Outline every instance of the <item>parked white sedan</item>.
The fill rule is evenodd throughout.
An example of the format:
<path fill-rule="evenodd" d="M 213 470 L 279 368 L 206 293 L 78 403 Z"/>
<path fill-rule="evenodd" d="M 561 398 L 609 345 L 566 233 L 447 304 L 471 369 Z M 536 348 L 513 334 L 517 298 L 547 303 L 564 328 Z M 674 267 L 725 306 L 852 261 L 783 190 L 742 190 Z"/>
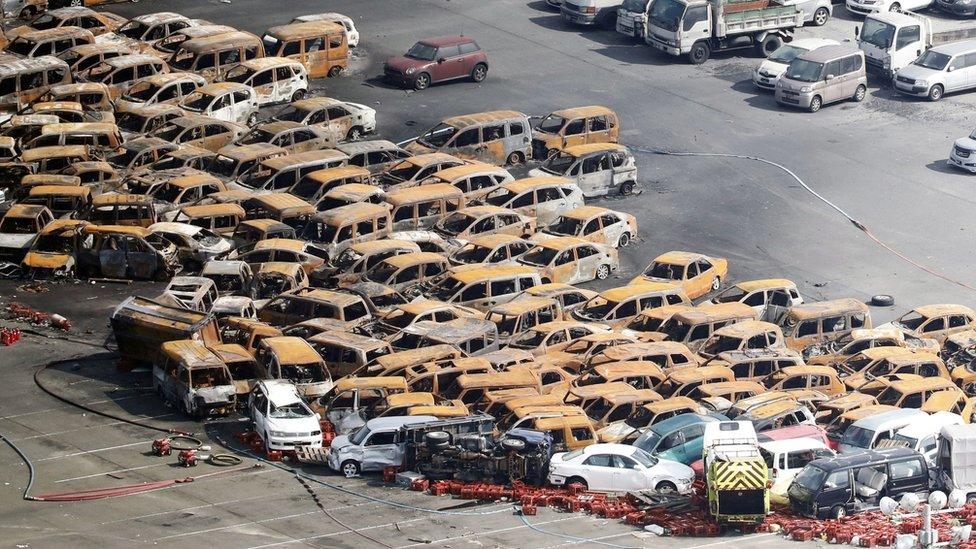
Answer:
<path fill-rule="evenodd" d="M 557 453 L 551 458 L 548 480 L 554 485 L 582 484 L 592 491 L 621 492 L 644 490 L 655 490 L 659 492 L 672 492 L 687 493 L 691 491 L 694 473 L 690 467 L 677 462 L 655 458 L 640 448 L 628 445 L 603 443 L 588 446 L 582 449 L 566 453 Z"/>

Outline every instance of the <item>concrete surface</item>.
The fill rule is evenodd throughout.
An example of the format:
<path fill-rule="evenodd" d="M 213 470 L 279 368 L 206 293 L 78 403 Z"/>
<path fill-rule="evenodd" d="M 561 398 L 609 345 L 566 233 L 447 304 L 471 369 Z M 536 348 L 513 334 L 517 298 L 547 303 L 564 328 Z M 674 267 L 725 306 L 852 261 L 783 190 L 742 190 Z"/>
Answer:
<path fill-rule="evenodd" d="M 639 216 L 641 239 L 623 252 L 619 277 L 596 287 L 624 283 L 658 253 L 676 248 L 728 257 L 733 281 L 778 275 L 796 280 L 808 300 L 893 293 L 896 307 L 871 310 L 877 321 L 889 320 L 915 304 L 942 302 L 973 303 L 973 276 L 970 234 L 976 229 L 970 176 L 944 167 L 952 140 L 972 131 L 976 94 L 950 96 L 937 104 L 905 98 L 874 81 L 864 104 L 839 103 L 814 115 L 778 108 L 770 95 L 753 88 L 748 73 L 760 60 L 747 52 L 724 53 L 696 68 L 612 32 L 571 27 L 541 1 L 507 0 L 358 0 L 269 2 L 258 0 L 172 0 L 108 6 L 122 15 L 171 10 L 260 33 L 299 14 L 335 10 L 354 17 L 363 37 L 348 75 L 314 83 L 321 93 L 370 105 L 378 110 L 379 138 L 410 139 L 445 116 L 503 108 L 541 115 L 561 107 L 604 103 L 621 113 L 624 143 L 637 147 L 754 155 L 783 164 L 902 253 L 953 280 L 944 280 L 917 268 L 884 249 L 776 168 L 747 160 L 639 155 L 642 196 L 597 201 Z M 18 290 L 19 282 L 0 282 L 0 304 L 16 299 L 72 319 L 74 343 L 29 336 L 16 346 L 0 349 L 0 432 L 16 441 L 38 466 L 34 494 L 75 491 L 187 476 L 187 471 L 170 466 L 174 459 L 148 457 L 149 442 L 157 433 L 78 411 L 43 394 L 33 383 L 32 372 L 45 361 L 75 356 L 85 359 L 41 374 L 62 391 L 97 407 L 196 432 L 204 429 L 174 415 L 146 390 L 146 374 L 116 375 L 105 347 L 108 314 L 126 295 L 155 293 L 151 283 L 128 286 L 66 284 L 37 295 Z M 87 503 L 26 503 L 19 500 L 27 469 L 9 449 L 0 446 L 0 532 L 6 546 L 126 547 L 164 543 L 172 547 L 302 545 L 336 547 L 377 545 L 324 515 L 290 474 L 269 468 L 202 480 L 155 492 Z M 469 515 L 431 514 L 393 507 L 319 486 L 315 487 L 325 505 L 339 521 L 395 547 L 423 546 L 554 547 L 580 542 L 532 530 L 501 505 L 458 510 Z M 407 49 L 417 38 L 452 33 L 473 35 L 489 53 L 492 69 L 483 85 L 466 82 L 438 85 L 419 94 L 390 88 L 378 80 L 383 59 Z M 641 546 L 626 524 L 544 510 L 533 520 L 543 530 L 572 536 L 597 537 L 619 546 Z M 463 502 L 414 494 L 320 472 L 325 481 L 368 495 L 431 509 L 449 508 Z M 647 540 L 645 547 L 787 546 L 777 535 L 749 538 Z M 834 18 L 823 28 L 801 30 L 798 34 L 850 38 L 858 21 L 837 4 Z M 234 424 L 207 426 L 207 434 L 230 432 Z M 972 24 L 935 16 L 943 26 Z M 203 465 L 188 473 L 205 474 L 215 469 Z"/>

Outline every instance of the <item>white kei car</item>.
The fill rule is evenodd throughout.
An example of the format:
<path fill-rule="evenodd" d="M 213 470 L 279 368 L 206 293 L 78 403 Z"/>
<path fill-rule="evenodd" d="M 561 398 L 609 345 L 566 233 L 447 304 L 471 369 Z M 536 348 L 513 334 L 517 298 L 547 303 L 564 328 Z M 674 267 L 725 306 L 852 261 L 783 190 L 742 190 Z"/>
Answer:
<path fill-rule="evenodd" d="M 819 38 L 800 38 L 783 45 L 772 52 L 752 73 L 752 79 L 755 85 L 766 90 L 775 90 L 778 80 L 786 71 L 793 59 L 802 54 L 824 46 L 840 44 L 836 40 Z"/>
<path fill-rule="evenodd" d="M 695 472 L 686 465 L 673 461 L 655 458 L 638 447 L 622 444 L 600 443 L 566 453 L 557 453 L 551 458 L 548 480 L 553 485 L 583 484 L 590 491 L 621 492 L 644 490 L 653 490 L 664 493 L 671 492 L 687 493 L 691 491 Z"/>

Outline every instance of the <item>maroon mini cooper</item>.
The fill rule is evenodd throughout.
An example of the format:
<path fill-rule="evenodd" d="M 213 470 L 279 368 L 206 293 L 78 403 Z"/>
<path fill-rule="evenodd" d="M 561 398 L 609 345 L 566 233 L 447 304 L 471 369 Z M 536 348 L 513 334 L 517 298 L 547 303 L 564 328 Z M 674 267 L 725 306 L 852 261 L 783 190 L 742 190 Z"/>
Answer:
<path fill-rule="evenodd" d="M 476 82 L 481 82 L 486 78 L 488 70 L 487 56 L 473 39 L 462 36 L 450 36 L 424 39 L 414 44 L 405 55 L 388 59 L 384 65 L 384 73 L 387 80 L 398 85 L 423 90 L 433 83 L 462 78 L 470 78 Z"/>

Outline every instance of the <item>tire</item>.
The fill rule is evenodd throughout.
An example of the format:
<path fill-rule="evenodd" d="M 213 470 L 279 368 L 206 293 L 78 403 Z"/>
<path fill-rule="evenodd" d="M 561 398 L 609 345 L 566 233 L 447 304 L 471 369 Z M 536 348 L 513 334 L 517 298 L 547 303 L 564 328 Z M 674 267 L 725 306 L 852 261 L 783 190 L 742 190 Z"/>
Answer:
<path fill-rule="evenodd" d="M 822 100 L 820 96 L 814 96 L 811 100 L 810 106 L 808 108 L 809 112 L 814 113 L 818 112 L 822 106 Z"/>
<path fill-rule="evenodd" d="M 333 66 L 327 73 L 328 77 L 333 78 L 337 77 L 341 72 L 342 71 L 342 67 L 337 66 Z"/>
<path fill-rule="evenodd" d="M 257 117 L 258 119 L 257 113 L 251 113 L 253 114 L 249 115 L 246 121 L 246 126 L 250 127 L 254 126 L 257 122 Z"/>
<path fill-rule="evenodd" d="M 853 102 L 859 102 L 863 101 L 866 96 L 866 88 L 863 84 L 858 86 L 852 98 Z"/>
<path fill-rule="evenodd" d="M 717 291 L 721 286 L 721 281 L 720 277 L 714 277 L 712 282 L 711 287 L 713 291 Z"/>
<path fill-rule="evenodd" d="M 353 460 L 347 460 L 340 465 L 340 472 L 348 478 L 350 478 L 359 475 L 361 471 L 361 468 L 359 463 Z"/>
<path fill-rule="evenodd" d="M 846 510 L 844 506 L 840 505 L 835 505 L 837 506 L 832 507 L 830 511 L 830 517 L 835 520 L 842 518 L 846 516 Z"/>
<path fill-rule="evenodd" d="M 514 438 L 505 438 L 501 440 L 501 445 L 507 450 L 516 452 L 520 452 L 524 450 L 526 446 L 525 440 Z"/>
<path fill-rule="evenodd" d="M 813 18 L 813 24 L 816 26 L 823 26 L 829 20 L 830 16 L 830 12 L 826 7 L 821 7 L 815 11 Z"/>
<path fill-rule="evenodd" d="M 944 88 L 941 84 L 937 84 L 932 86 L 929 90 L 928 95 L 928 100 L 932 102 L 936 102 L 942 99 L 944 92 Z"/>
<path fill-rule="evenodd" d="M 304 99 L 306 95 L 306 90 L 296 90 L 293 94 L 291 98 L 292 103 L 293 102 L 298 101 Z"/>
<path fill-rule="evenodd" d="M 768 35 L 756 45 L 756 49 L 760 56 L 764 58 L 768 57 L 773 52 L 777 49 L 782 46 L 783 43 L 781 38 L 777 35 Z"/>
<path fill-rule="evenodd" d="M 20 13 L 20 18 L 25 21 L 33 18 L 37 14 L 37 10 L 35 6 L 26 6 Z"/>
<path fill-rule="evenodd" d="M 610 266 L 606 264 L 601 264 L 597 269 L 595 274 L 596 278 L 600 280 L 604 280 L 608 278 L 610 274 Z"/>
<path fill-rule="evenodd" d="M 479 83 L 484 81 L 487 75 L 488 71 L 488 66 L 483 63 L 478 63 L 472 70 L 471 74 L 471 78 L 474 82 Z"/>
<path fill-rule="evenodd" d="M 895 301 L 893 296 L 886 294 L 879 294 L 872 297 L 870 303 L 872 306 L 883 307 L 890 307 L 894 306 Z"/>
<path fill-rule="evenodd" d="M 346 139 L 350 141 L 355 141 L 361 139 L 363 134 L 362 128 L 358 126 L 354 126 L 349 130 L 347 134 Z"/>
<path fill-rule="evenodd" d="M 619 237 L 616 248 L 620 248 L 628 246 L 631 240 L 630 233 L 625 232 Z"/>
<path fill-rule="evenodd" d="M 430 75 L 427 73 L 420 73 L 415 79 L 413 84 L 414 90 L 421 91 L 429 87 L 430 83 Z"/>
<path fill-rule="evenodd" d="M 675 484 L 669 481 L 662 481 L 656 485 L 655 490 L 660 493 L 673 493 L 677 492 L 677 488 Z"/>
<path fill-rule="evenodd" d="M 626 181 L 620 185 L 620 195 L 625 196 L 632 194 L 634 189 L 634 181 Z"/>
<path fill-rule="evenodd" d="M 897 12 L 901 10 L 901 5 L 897 2 L 894 3 L 893 2 L 889 9 L 889 12 Z"/>
<path fill-rule="evenodd" d="M 517 152 L 513 152 L 507 157 L 506 162 L 509 165 L 516 165 L 520 164 L 524 162 L 524 158 L 521 152 L 515 151 Z"/>
<path fill-rule="evenodd" d="M 586 491 L 588 488 L 588 484 L 583 478 L 576 476 L 568 478 L 565 484 L 567 486 L 574 484 L 579 484 L 583 486 Z"/>
<path fill-rule="evenodd" d="M 691 50 L 688 55 L 689 60 L 691 64 L 698 65 L 702 64 L 708 60 L 710 56 L 710 47 L 705 41 L 701 41 L 694 44 L 693 45 Z"/>

